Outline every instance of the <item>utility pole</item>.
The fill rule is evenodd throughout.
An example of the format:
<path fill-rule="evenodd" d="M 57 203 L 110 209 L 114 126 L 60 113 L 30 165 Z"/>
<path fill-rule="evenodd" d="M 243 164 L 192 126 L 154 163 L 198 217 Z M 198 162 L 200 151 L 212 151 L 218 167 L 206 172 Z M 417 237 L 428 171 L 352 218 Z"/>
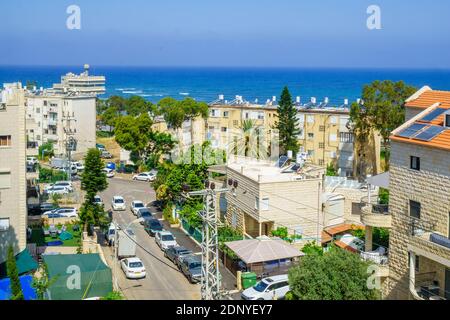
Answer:
<path fill-rule="evenodd" d="M 219 254 L 218 249 L 219 245 L 218 240 L 218 227 L 220 223 L 219 221 L 216 207 L 218 195 L 229 191 L 231 189 L 225 188 L 216 189 L 215 183 L 207 180 L 205 184 L 206 189 L 197 191 L 188 192 L 188 186 L 183 186 L 184 191 L 186 192 L 188 197 L 195 196 L 203 196 L 204 209 L 198 213 L 203 220 L 202 235 L 202 241 L 201 245 L 202 251 L 202 269 L 201 292 L 202 300 L 220 300 L 222 296 L 219 266 Z M 230 179 L 228 184 L 237 187 L 237 181 L 234 182 Z"/>
<path fill-rule="evenodd" d="M 77 140 L 73 137 L 76 133 L 76 129 L 71 126 L 72 122 L 76 121 L 73 111 L 71 115 L 69 111 L 63 112 L 62 119 L 63 129 L 65 134 L 64 143 L 66 151 L 66 156 L 68 160 L 67 164 L 68 180 L 71 181 L 72 179 L 72 168 L 71 164 L 72 160 L 72 151 L 76 151 Z"/>

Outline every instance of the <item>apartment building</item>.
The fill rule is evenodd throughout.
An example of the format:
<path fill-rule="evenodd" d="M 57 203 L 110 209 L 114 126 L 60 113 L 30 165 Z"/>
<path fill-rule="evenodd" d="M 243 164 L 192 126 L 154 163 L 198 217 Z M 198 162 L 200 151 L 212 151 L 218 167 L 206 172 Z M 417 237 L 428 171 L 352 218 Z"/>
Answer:
<path fill-rule="evenodd" d="M 229 225 L 252 237 L 256 237 L 264 235 L 271 235 L 271 231 L 281 227 L 287 227 L 290 235 L 301 235 L 304 242 L 314 240 L 320 241 L 323 227 L 323 215 L 321 201 L 323 189 L 324 168 L 308 164 L 301 166 L 297 164 L 273 163 L 269 161 L 261 161 L 240 157 L 235 157 L 226 165 L 227 178 L 238 182 L 238 188 L 226 194 L 227 208 L 225 219 Z"/>
<path fill-rule="evenodd" d="M 391 140 L 390 181 L 390 197 L 389 208 L 392 218 L 392 225 L 390 237 L 389 279 L 383 293 L 387 299 L 450 299 L 450 91 L 433 91 L 428 87 L 423 87 L 406 102 L 407 122 L 392 132 Z"/>
<path fill-rule="evenodd" d="M 105 85 L 106 79 L 104 76 L 98 76 L 90 75 L 89 72 L 90 67 L 87 63 L 84 67 L 84 72 L 79 74 L 69 73 L 61 77 L 61 82 L 53 85 L 52 90 L 56 93 L 63 94 L 72 92 L 87 95 L 103 95 L 106 91 Z"/>
<path fill-rule="evenodd" d="M 62 94 L 56 93 L 50 90 L 42 90 L 44 91 L 30 92 L 26 93 L 26 118 L 27 136 L 30 148 L 28 154 L 32 153 L 31 146 L 35 145 L 35 150 L 39 146 L 50 141 L 54 143 L 54 151 L 57 156 L 65 156 L 67 153 L 67 149 L 69 137 L 73 137 L 76 141 L 72 153 L 73 159 L 81 159 L 86 153 L 89 148 L 94 148 L 96 139 L 96 97 L 92 95 L 83 94 L 71 92 Z"/>
<path fill-rule="evenodd" d="M 27 212 L 26 203 L 26 144 L 25 121 L 25 104 L 24 91 L 20 83 L 15 83 L 11 84 L 5 84 L 3 90 L 0 91 L 0 263 L 5 262 L 9 245 L 12 245 L 16 254 L 25 249 L 26 245 Z"/>

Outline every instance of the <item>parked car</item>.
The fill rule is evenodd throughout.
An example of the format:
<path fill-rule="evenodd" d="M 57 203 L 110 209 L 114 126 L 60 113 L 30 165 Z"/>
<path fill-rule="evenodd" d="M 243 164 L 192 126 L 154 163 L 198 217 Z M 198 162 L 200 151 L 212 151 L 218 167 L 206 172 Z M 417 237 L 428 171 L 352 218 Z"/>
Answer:
<path fill-rule="evenodd" d="M 165 252 L 165 257 L 166 257 L 174 263 L 178 267 L 180 267 L 180 264 L 182 257 L 192 254 L 192 251 L 185 248 L 186 247 L 178 246 L 168 248 Z"/>
<path fill-rule="evenodd" d="M 115 211 L 125 211 L 126 209 L 126 203 L 123 197 L 121 196 L 114 196 L 112 200 L 112 209 Z"/>
<path fill-rule="evenodd" d="M 62 195 L 69 194 L 70 192 L 70 191 L 67 187 L 63 186 L 53 186 L 48 189 L 47 188 L 46 194 L 50 196 L 54 194 L 58 194 Z"/>
<path fill-rule="evenodd" d="M 114 244 L 115 235 L 116 231 L 116 227 L 114 223 L 110 223 L 110 224 L 108 227 L 108 228 L 105 233 L 105 238 L 108 243 L 109 246 L 113 246 Z"/>
<path fill-rule="evenodd" d="M 289 290 L 288 275 L 280 275 L 268 277 L 263 279 L 254 286 L 247 289 L 243 291 L 241 295 L 242 299 L 247 300 L 263 300 L 284 299 L 286 294 Z"/>
<path fill-rule="evenodd" d="M 144 208 L 145 208 L 145 206 L 143 202 L 139 200 L 135 200 L 131 202 L 130 208 L 132 213 L 137 216 L 138 212 L 139 209 Z"/>
<path fill-rule="evenodd" d="M 47 216 L 53 214 L 58 214 L 62 216 L 63 217 L 68 217 L 70 218 L 75 217 L 73 218 L 78 217 L 77 210 L 77 209 L 69 207 L 61 207 L 63 208 L 59 208 L 49 211 L 43 213 L 43 216 Z"/>
<path fill-rule="evenodd" d="M 105 151 L 106 149 L 106 147 L 102 144 L 98 144 L 97 142 L 96 147 L 99 151 Z"/>
<path fill-rule="evenodd" d="M 94 198 L 93 203 L 98 205 L 102 207 L 104 207 L 104 204 L 100 196 L 96 195 Z"/>
<path fill-rule="evenodd" d="M 77 169 L 77 171 L 83 171 L 85 167 L 84 166 L 81 162 L 77 161 L 76 162 L 72 162 L 71 165 Z"/>
<path fill-rule="evenodd" d="M 186 255 L 182 258 L 180 266 L 180 271 L 187 277 L 191 284 L 192 283 L 196 283 L 201 281 L 202 271 L 201 259 L 199 256 L 190 254 L 192 255 Z"/>
<path fill-rule="evenodd" d="M 105 150 L 104 149 L 101 153 L 101 158 L 108 159 L 112 159 L 113 157 L 111 153 Z"/>
<path fill-rule="evenodd" d="M 51 211 L 58 208 L 58 206 L 52 203 L 45 202 L 40 204 L 40 210 L 43 211 L 39 214 L 45 213 L 43 212 Z"/>
<path fill-rule="evenodd" d="M 154 173 L 150 172 L 146 172 L 138 174 L 137 174 L 133 176 L 133 180 L 141 181 L 145 181 L 150 182 L 155 180 L 156 179 L 156 175 Z"/>
<path fill-rule="evenodd" d="M 70 192 L 73 192 L 73 187 L 72 182 L 68 181 L 58 181 L 54 183 L 53 186 L 63 186 L 67 188 Z"/>
<path fill-rule="evenodd" d="M 126 258 L 121 260 L 121 267 L 125 274 L 128 279 L 138 279 L 145 278 L 146 276 L 146 272 L 145 267 L 144 265 L 140 259 L 136 257 L 131 257 L 133 258 Z"/>
<path fill-rule="evenodd" d="M 155 234 L 155 241 L 158 246 L 164 251 L 168 249 L 169 247 L 176 246 L 177 244 L 176 239 L 171 232 L 165 231 L 160 231 Z"/>
<path fill-rule="evenodd" d="M 137 209 L 137 217 L 139 218 L 143 218 L 140 223 L 143 225 L 146 220 L 153 219 L 153 215 L 149 209 L 145 207 L 143 208 L 141 208 Z"/>
<path fill-rule="evenodd" d="M 115 173 L 113 169 L 105 168 L 104 167 L 103 172 L 105 172 L 107 178 L 113 178 L 115 175 Z"/>
<path fill-rule="evenodd" d="M 33 166 L 39 163 L 38 159 L 35 157 L 27 157 L 27 164 L 29 164 Z"/>
<path fill-rule="evenodd" d="M 152 219 L 148 219 L 144 221 L 144 228 L 149 235 L 154 237 L 156 233 L 164 230 L 162 223 L 157 219 L 153 218 Z"/>

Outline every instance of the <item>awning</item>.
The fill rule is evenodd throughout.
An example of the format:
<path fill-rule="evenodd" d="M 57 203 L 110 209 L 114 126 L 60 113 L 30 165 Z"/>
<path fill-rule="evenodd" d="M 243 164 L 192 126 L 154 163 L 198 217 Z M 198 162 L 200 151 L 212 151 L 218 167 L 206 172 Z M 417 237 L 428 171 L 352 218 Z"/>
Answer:
<path fill-rule="evenodd" d="M 226 242 L 225 245 L 229 248 L 243 261 L 247 264 L 293 258 L 305 255 L 304 253 L 286 243 L 285 241 L 272 239 L 267 240 L 253 239 L 245 239 L 247 240 L 242 240 L 230 242 Z"/>
<path fill-rule="evenodd" d="M 19 275 L 21 275 L 35 270 L 38 268 L 38 264 L 31 255 L 28 249 L 24 249 L 24 250 L 15 256 L 18 271 Z M 3 278 L 7 277 L 6 262 L 5 260 L 0 266 L 0 279 Z"/>
<path fill-rule="evenodd" d="M 367 179 L 367 183 L 373 186 L 377 186 L 385 189 L 389 189 L 389 180 L 390 176 L 389 172 L 385 172 L 383 173 L 375 176 L 369 177 Z"/>

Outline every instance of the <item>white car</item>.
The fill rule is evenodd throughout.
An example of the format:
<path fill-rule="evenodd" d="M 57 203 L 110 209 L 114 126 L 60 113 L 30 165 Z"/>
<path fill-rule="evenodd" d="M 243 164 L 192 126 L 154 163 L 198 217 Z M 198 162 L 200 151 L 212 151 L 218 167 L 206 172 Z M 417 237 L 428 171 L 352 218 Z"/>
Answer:
<path fill-rule="evenodd" d="M 51 186 L 53 187 L 49 187 L 45 192 L 50 196 L 54 194 L 58 194 L 62 195 L 69 194 L 70 192 L 70 191 L 67 187 L 63 186 Z"/>
<path fill-rule="evenodd" d="M 35 157 L 27 157 L 27 164 L 33 165 L 38 164 L 38 159 Z"/>
<path fill-rule="evenodd" d="M 155 180 L 156 179 L 156 175 L 154 173 L 150 172 L 146 172 L 138 174 L 137 174 L 133 176 L 133 180 L 141 181 L 145 181 L 150 182 Z"/>
<path fill-rule="evenodd" d="M 98 205 L 102 207 L 104 206 L 104 204 L 100 196 L 98 196 L 98 195 L 94 197 L 93 203 Z"/>
<path fill-rule="evenodd" d="M 132 257 L 134 258 L 126 258 L 121 260 L 121 267 L 125 274 L 128 279 L 138 279 L 145 278 L 146 276 L 146 270 L 144 265 L 140 259 L 136 257 Z"/>
<path fill-rule="evenodd" d="M 70 192 L 73 192 L 73 187 L 72 182 L 68 181 L 58 181 L 53 184 L 54 188 L 55 187 L 63 186 L 67 188 Z"/>
<path fill-rule="evenodd" d="M 288 275 L 280 275 L 268 277 L 263 279 L 254 286 L 247 289 L 242 292 L 241 296 L 243 300 L 265 300 L 284 299 L 287 292 L 289 292 Z"/>
<path fill-rule="evenodd" d="M 77 210 L 78 209 L 67 207 L 62 207 L 64 208 L 59 208 L 49 211 L 44 212 L 43 215 L 46 216 L 55 214 L 59 214 L 61 217 L 76 218 L 78 217 Z"/>
<path fill-rule="evenodd" d="M 85 167 L 84 166 L 81 162 L 77 161 L 78 162 L 72 162 L 71 165 L 77 169 L 79 171 L 83 171 Z"/>
<path fill-rule="evenodd" d="M 114 196 L 112 200 L 112 209 L 116 211 L 125 211 L 126 209 L 126 203 L 123 197 L 121 196 Z"/>
<path fill-rule="evenodd" d="M 138 212 L 140 208 L 144 208 L 146 207 L 143 202 L 138 200 L 135 200 L 131 202 L 130 208 L 133 214 L 137 216 Z"/>
<path fill-rule="evenodd" d="M 155 234 L 155 240 L 158 246 L 164 251 L 168 249 L 169 247 L 176 246 L 178 245 L 176 241 L 176 239 L 171 232 L 165 231 L 160 231 Z"/>
<path fill-rule="evenodd" d="M 103 171 L 104 172 L 105 172 L 107 178 L 113 178 L 115 175 L 115 173 L 113 169 L 108 168 L 104 168 Z"/>

